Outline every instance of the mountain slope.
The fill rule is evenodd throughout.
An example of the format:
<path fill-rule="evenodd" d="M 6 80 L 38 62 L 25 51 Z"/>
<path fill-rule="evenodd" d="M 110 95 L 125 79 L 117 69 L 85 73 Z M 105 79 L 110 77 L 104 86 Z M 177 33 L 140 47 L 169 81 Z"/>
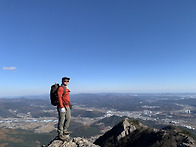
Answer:
<path fill-rule="evenodd" d="M 54 135 L 52 134 L 45 133 L 41 134 L 36 134 L 32 131 L 29 131 L 20 129 L 16 129 L 0 128 L 0 147 L 34 147 L 41 146 L 41 144 L 45 144 L 52 140 L 52 139 Z"/>
<path fill-rule="evenodd" d="M 156 146 L 163 147 L 175 147 L 179 146 L 188 147 L 195 147 L 196 145 L 196 144 L 195 140 L 186 134 L 182 133 L 184 131 L 179 128 L 170 126 L 159 130 L 158 129 L 150 128 L 142 124 L 138 121 L 132 120 L 126 118 L 126 119 L 121 122 L 115 126 L 110 130 L 96 140 L 94 144 L 96 144 L 102 147 L 120 147 L 118 146 L 125 147 L 154 147 L 158 147 Z"/>

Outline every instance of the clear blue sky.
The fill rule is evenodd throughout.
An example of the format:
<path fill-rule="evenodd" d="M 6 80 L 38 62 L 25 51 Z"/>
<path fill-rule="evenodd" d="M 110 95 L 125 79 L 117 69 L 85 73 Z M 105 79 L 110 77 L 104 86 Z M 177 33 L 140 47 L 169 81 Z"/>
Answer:
<path fill-rule="evenodd" d="M 196 0 L 57 0 L 0 0 L 0 7 L 0 97 L 9 96 L 34 95 L 49 93 L 50 87 L 54 82 L 60 83 L 63 76 L 67 76 L 71 77 L 69 87 L 73 93 L 92 92 L 176 92 L 196 92 Z"/>

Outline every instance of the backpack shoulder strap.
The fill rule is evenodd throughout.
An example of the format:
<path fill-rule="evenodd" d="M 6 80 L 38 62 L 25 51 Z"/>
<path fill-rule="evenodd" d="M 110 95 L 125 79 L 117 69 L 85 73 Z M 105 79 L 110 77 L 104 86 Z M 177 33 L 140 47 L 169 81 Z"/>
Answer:
<path fill-rule="evenodd" d="M 66 92 L 66 87 L 65 86 L 61 86 L 64 90 L 62 97 Z"/>

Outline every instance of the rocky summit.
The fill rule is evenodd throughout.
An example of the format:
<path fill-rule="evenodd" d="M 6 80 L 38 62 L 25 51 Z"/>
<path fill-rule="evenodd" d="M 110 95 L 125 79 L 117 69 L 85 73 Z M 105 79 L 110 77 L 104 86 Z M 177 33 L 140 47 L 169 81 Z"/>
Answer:
<path fill-rule="evenodd" d="M 48 147 L 196 147 L 196 141 L 191 137 L 191 133 L 178 127 L 172 126 L 168 126 L 159 130 L 160 129 L 150 128 L 148 127 L 136 120 L 131 120 L 127 118 L 126 118 L 107 132 L 101 136 L 93 143 L 83 138 L 78 137 L 74 138 L 68 137 L 67 140 L 63 141 L 56 138 L 50 143 Z"/>
<path fill-rule="evenodd" d="M 63 140 L 65 141 L 59 139 L 57 136 L 48 146 L 49 147 L 98 147 L 100 146 L 96 145 L 89 141 L 83 138 L 79 137 L 71 138 L 72 137 L 67 137 L 67 139 Z"/>

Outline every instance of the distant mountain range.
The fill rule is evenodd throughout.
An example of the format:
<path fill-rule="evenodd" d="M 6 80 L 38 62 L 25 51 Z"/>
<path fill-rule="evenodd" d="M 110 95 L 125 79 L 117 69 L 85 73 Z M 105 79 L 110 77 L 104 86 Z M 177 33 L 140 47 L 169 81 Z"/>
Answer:
<path fill-rule="evenodd" d="M 83 105 L 89 107 L 96 107 L 112 109 L 116 109 L 122 111 L 122 110 L 129 111 L 134 111 L 145 110 L 140 106 L 160 106 L 152 109 L 150 110 L 162 111 L 166 111 L 179 110 L 183 108 L 179 105 L 175 105 L 178 104 L 184 104 L 196 107 L 196 96 L 194 95 L 192 96 L 183 94 L 179 95 L 175 94 L 166 94 L 168 95 L 160 94 L 111 94 L 76 94 L 71 96 L 71 99 L 72 103 Z"/>

